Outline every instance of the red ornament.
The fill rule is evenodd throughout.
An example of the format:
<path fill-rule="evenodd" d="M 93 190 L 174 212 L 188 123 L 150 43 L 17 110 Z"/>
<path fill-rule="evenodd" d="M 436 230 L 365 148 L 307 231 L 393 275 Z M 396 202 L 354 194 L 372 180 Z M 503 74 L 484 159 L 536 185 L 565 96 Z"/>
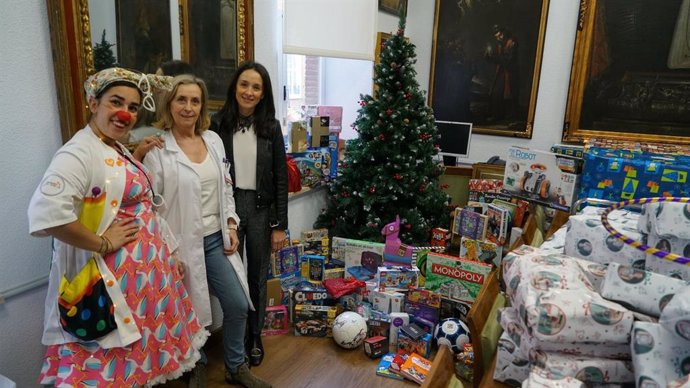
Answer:
<path fill-rule="evenodd" d="M 412 226 L 410 225 L 412 224 L 407 223 L 409 224 L 405 224 L 405 228 L 409 230 L 409 228 L 410 230 Z"/>
<path fill-rule="evenodd" d="M 412 98 L 412 94 L 408 92 L 407 94 L 406 92 L 405 99 L 407 100 L 411 100 Z"/>
<path fill-rule="evenodd" d="M 431 135 L 427 133 L 423 133 L 421 134 L 420 134 L 419 138 L 422 140 L 426 141 L 426 140 L 430 139 Z"/>
<path fill-rule="evenodd" d="M 385 136 L 384 134 L 380 134 L 378 137 L 378 140 L 383 141 L 385 141 Z"/>
<path fill-rule="evenodd" d="M 401 180 L 402 179 L 402 175 L 398 173 L 394 174 L 393 178 L 397 180 Z"/>
<path fill-rule="evenodd" d="M 386 110 L 386 114 L 389 116 L 391 116 L 393 114 L 393 110 L 390 108 L 389 108 Z"/>
<path fill-rule="evenodd" d="M 360 100 L 362 101 L 359 101 L 359 105 L 363 107 L 367 104 L 366 103 L 364 100 Z"/>
<path fill-rule="evenodd" d="M 341 197 L 345 198 L 349 197 L 349 193 L 345 191 L 344 191 L 342 192 L 341 193 Z"/>
<path fill-rule="evenodd" d="M 450 188 L 449 187 L 449 185 L 447 184 L 441 184 L 441 188 L 444 189 Z"/>
<path fill-rule="evenodd" d="M 376 192 L 376 188 L 377 187 L 373 186 L 369 188 L 369 192 L 373 194 L 374 193 Z"/>
<path fill-rule="evenodd" d="M 398 28 L 397 35 L 404 35 L 404 32 L 405 30 L 401 28 L 399 30 Z"/>
<path fill-rule="evenodd" d="M 426 188 L 426 185 L 423 183 L 422 183 L 419 188 L 419 192 L 424 192 Z"/>

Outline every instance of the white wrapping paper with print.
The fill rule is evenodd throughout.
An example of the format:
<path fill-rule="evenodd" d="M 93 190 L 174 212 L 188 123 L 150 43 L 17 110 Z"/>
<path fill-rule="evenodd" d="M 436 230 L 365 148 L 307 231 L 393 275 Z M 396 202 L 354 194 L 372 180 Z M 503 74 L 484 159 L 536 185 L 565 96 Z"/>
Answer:
<path fill-rule="evenodd" d="M 540 340 L 532 336 L 519 319 L 517 309 L 509 307 L 501 310 L 499 315 L 500 323 L 513 342 L 519 346 L 522 354 L 529 354 L 532 349 L 550 352 L 557 352 L 579 356 L 589 356 L 618 359 L 630 360 L 630 348 L 628 343 L 608 343 L 572 342 L 556 342 Z"/>
<path fill-rule="evenodd" d="M 633 328 L 631 345 L 632 359 L 635 370 L 635 380 L 637 387 L 657 387 L 661 388 L 666 387 L 668 383 L 679 379 L 690 374 L 690 344 L 686 339 L 667 329 L 660 324 L 645 322 L 636 322 Z"/>
<path fill-rule="evenodd" d="M 528 377 L 522 384 L 522 388 L 584 388 L 586 387 L 583 382 L 574 378 L 569 376 L 557 379 L 548 372 L 540 368 L 532 368 Z"/>
<path fill-rule="evenodd" d="M 659 319 L 659 323 L 668 330 L 673 332 L 687 341 L 688 346 L 690 346 L 690 286 L 685 286 L 674 295 L 663 310 Z"/>
<path fill-rule="evenodd" d="M 540 341 L 561 343 L 578 342 L 603 343 L 628 343 L 633 320 L 633 314 L 622 306 L 616 303 L 604 299 L 599 295 L 593 292 L 581 289 L 568 290 L 554 289 L 546 291 L 536 290 L 526 283 L 517 294 L 525 295 L 523 299 L 514 302 L 521 318 L 524 316 L 525 326 L 530 334 Z"/>
<path fill-rule="evenodd" d="M 528 378 L 530 370 L 529 361 L 521 352 L 518 346 L 512 341 L 508 335 L 504 332 L 499 339 L 497 348 L 496 361 L 493 378 L 498 381 L 503 382 L 512 386 L 520 386 L 521 382 Z"/>
<path fill-rule="evenodd" d="M 529 282 L 538 290 L 546 290 L 554 288 L 563 289 L 583 289 L 594 290 L 592 286 L 584 274 L 579 264 L 570 257 L 560 254 L 548 254 L 537 248 L 524 245 L 506 255 L 503 260 L 503 277 L 506 287 L 506 295 L 513 300 L 516 289 L 523 283 Z"/>
<path fill-rule="evenodd" d="M 546 253 L 564 254 L 564 250 L 567 232 L 567 227 L 568 226 L 564 225 L 555 232 L 555 233 L 542 243 L 539 249 Z"/>
<path fill-rule="evenodd" d="M 642 232 L 659 236 L 668 237 L 674 237 L 684 240 L 690 240 L 690 203 L 661 202 L 651 203 L 643 205 L 643 215 L 638 223 L 638 229 Z"/>
<path fill-rule="evenodd" d="M 690 374 L 679 379 L 672 381 L 667 384 L 667 388 L 690 388 Z"/>
<path fill-rule="evenodd" d="M 535 351 L 529 354 L 530 361 L 533 366 L 541 368 L 547 373 L 555 378 L 573 377 L 589 385 L 593 384 L 612 383 L 626 383 L 633 382 L 635 378 L 632 363 L 627 360 L 619 360 L 591 357 L 582 357 L 557 353 L 552 353 L 540 351 Z"/>
<path fill-rule="evenodd" d="M 680 264 L 651 255 L 647 255 L 646 264 L 646 270 L 682 280 L 690 281 L 690 266 L 686 265 Z M 641 241 L 652 247 L 685 256 L 690 258 L 690 241 L 673 237 L 661 237 L 651 233 L 649 236 L 645 236 Z"/>
<path fill-rule="evenodd" d="M 633 268 L 615 263 L 611 263 L 608 268 L 603 285 L 600 292 L 603 297 L 617 302 L 632 310 L 656 317 L 660 315 L 663 308 L 670 301 L 674 294 L 686 287 L 687 282 L 659 274 Z"/>
<path fill-rule="evenodd" d="M 620 240 L 610 235 L 603 226 L 601 222 L 601 210 L 590 210 L 586 213 L 570 216 L 567 225 L 567 236 L 564 251 L 566 255 L 576 257 L 603 264 L 614 262 L 644 269 L 645 253 L 625 244 Z M 609 221 L 617 230 L 635 240 L 639 240 L 642 236 L 636 229 L 638 222 L 639 214 L 624 210 L 614 210 L 608 217 Z"/>

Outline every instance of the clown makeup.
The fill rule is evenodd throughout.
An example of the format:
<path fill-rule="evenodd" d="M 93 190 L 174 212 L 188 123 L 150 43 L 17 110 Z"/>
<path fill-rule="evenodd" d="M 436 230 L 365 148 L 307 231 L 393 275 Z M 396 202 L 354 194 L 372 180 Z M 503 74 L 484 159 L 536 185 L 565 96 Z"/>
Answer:
<path fill-rule="evenodd" d="M 137 88 L 126 86 L 115 86 L 106 90 L 99 99 L 91 98 L 89 101 L 89 106 L 92 116 L 89 124 L 108 139 L 117 140 L 121 139 L 132 127 L 135 123 L 141 100 Z"/>

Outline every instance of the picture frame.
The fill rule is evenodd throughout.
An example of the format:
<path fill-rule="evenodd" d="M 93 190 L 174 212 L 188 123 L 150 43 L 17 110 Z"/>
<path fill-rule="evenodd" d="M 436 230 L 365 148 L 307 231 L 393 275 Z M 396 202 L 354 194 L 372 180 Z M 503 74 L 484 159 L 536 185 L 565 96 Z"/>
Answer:
<path fill-rule="evenodd" d="M 228 86 L 234 72 L 240 63 L 253 58 L 253 0 L 217 0 L 201 1 L 179 0 L 181 27 L 180 32 L 182 44 L 182 59 L 190 64 L 194 69 L 197 76 L 205 80 L 209 95 L 208 106 L 210 110 L 217 110 L 221 108 L 226 98 Z"/>
<path fill-rule="evenodd" d="M 374 61 L 375 65 L 380 63 L 380 55 L 387 40 L 391 38 L 393 34 L 382 32 L 377 32 L 377 35 L 375 51 Z"/>
<path fill-rule="evenodd" d="M 473 133 L 478 134 L 528 138 L 532 136 L 548 11 L 549 0 L 486 0 L 475 2 L 448 0 L 436 0 L 434 23 L 432 58 L 429 92 L 429 102 L 437 120 L 473 123 Z"/>
<path fill-rule="evenodd" d="M 690 114 L 685 113 L 690 91 L 685 90 L 690 82 L 690 63 L 684 59 L 690 52 L 686 45 L 688 37 L 685 32 L 690 23 L 690 8 L 681 0 L 674 0 L 661 3 L 638 0 L 628 2 L 592 0 L 580 0 L 580 7 L 563 131 L 563 140 L 569 142 L 581 142 L 590 138 L 662 143 L 690 144 Z"/>
<path fill-rule="evenodd" d="M 407 11 L 407 4 L 408 0 L 379 0 L 378 5 L 379 10 L 383 12 L 391 14 L 399 17 L 402 9 L 402 15 L 406 17 Z"/>
<path fill-rule="evenodd" d="M 505 164 L 475 163 L 472 166 L 472 179 L 497 179 L 503 181 L 504 178 Z"/>
<path fill-rule="evenodd" d="M 160 0 L 116 0 L 115 4 L 117 41 L 116 47 L 118 55 L 118 64 L 122 67 L 138 70 L 145 73 L 155 73 L 161 63 L 172 58 L 171 19 L 169 1 L 163 1 L 167 4 L 162 5 Z"/>

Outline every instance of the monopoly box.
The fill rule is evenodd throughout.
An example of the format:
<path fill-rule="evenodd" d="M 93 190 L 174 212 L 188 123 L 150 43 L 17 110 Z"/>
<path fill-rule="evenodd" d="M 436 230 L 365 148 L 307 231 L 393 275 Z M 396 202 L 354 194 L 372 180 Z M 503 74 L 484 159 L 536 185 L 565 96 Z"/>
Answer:
<path fill-rule="evenodd" d="M 446 299 L 463 302 L 473 302 L 476 298 L 488 274 L 492 270 L 492 265 L 466 260 L 456 257 L 431 252 L 427 255 L 426 270 L 426 281 L 425 285 L 426 289 L 437 292 Z"/>
<path fill-rule="evenodd" d="M 565 211 L 569 211 L 577 196 L 580 175 L 568 172 L 572 170 L 570 165 L 571 159 L 549 152 L 534 150 L 514 146 L 509 149 L 504 175 L 503 192 L 554 208 Z"/>

